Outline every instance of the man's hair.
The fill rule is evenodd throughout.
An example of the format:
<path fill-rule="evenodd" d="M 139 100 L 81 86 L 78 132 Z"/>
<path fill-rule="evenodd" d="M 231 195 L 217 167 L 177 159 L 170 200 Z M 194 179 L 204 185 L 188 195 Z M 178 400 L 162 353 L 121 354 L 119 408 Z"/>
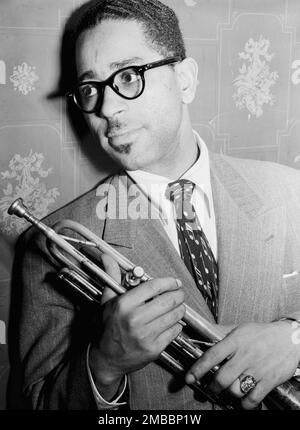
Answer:
<path fill-rule="evenodd" d="M 103 21 L 108 19 L 117 20 L 132 20 L 141 24 L 145 35 L 146 41 L 159 53 L 164 56 L 177 56 L 186 57 L 186 52 L 182 34 L 179 25 L 178 19 L 174 11 L 169 7 L 156 0 L 92 0 L 85 4 L 83 12 L 75 29 L 74 38 L 74 42 L 76 42 L 81 33 L 96 26 Z"/>

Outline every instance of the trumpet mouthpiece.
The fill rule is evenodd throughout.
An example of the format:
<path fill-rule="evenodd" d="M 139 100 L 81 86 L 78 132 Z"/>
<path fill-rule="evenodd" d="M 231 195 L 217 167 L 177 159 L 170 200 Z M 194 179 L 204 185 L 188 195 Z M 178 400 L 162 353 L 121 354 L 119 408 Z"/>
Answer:
<path fill-rule="evenodd" d="M 24 205 L 23 200 L 22 198 L 18 198 L 11 204 L 7 211 L 9 215 L 15 215 L 22 218 L 26 212 L 26 208 Z"/>

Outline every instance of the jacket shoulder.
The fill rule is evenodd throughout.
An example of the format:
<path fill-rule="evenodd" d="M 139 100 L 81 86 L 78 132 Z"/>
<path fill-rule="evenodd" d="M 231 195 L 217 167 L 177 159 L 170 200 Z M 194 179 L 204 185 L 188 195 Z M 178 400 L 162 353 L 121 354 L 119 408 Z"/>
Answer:
<path fill-rule="evenodd" d="M 229 177 L 234 178 L 237 182 L 242 180 L 256 193 L 265 201 L 272 201 L 279 205 L 283 203 L 295 203 L 300 206 L 300 170 L 288 166 L 273 162 L 247 159 L 237 158 L 220 154 L 211 154 L 211 162 L 212 168 L 219 178 L 225 178 Z"/>

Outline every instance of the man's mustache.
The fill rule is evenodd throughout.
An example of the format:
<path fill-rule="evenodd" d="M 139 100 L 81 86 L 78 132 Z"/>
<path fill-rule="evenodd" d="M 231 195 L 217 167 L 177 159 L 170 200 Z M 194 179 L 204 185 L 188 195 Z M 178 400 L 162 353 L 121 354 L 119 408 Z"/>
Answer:
<path fill-rule="evenodd" d="M 110 134 L 114 134 L 120 132 L 120 130 L 127 130 L 131 127 L 128 127 L 128 124 L 123 122 L 117 121 L 112 121 L 108 123 L 107 128 L 105 134 L 106 136 Z"/>

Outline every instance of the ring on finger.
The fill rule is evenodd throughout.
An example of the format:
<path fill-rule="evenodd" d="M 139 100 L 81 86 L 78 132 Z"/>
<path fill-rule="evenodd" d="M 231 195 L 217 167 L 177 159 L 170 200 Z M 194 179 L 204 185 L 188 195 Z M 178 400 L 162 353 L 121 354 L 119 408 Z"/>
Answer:
<path fill-rule="evenodd" d="M 240 389 L 243 394 L 247 394 L 253 389 L 256 387 L 257 383 L 256 379 L 251 375 L 242 375 L 239 377 L 240 383 Z"/>

